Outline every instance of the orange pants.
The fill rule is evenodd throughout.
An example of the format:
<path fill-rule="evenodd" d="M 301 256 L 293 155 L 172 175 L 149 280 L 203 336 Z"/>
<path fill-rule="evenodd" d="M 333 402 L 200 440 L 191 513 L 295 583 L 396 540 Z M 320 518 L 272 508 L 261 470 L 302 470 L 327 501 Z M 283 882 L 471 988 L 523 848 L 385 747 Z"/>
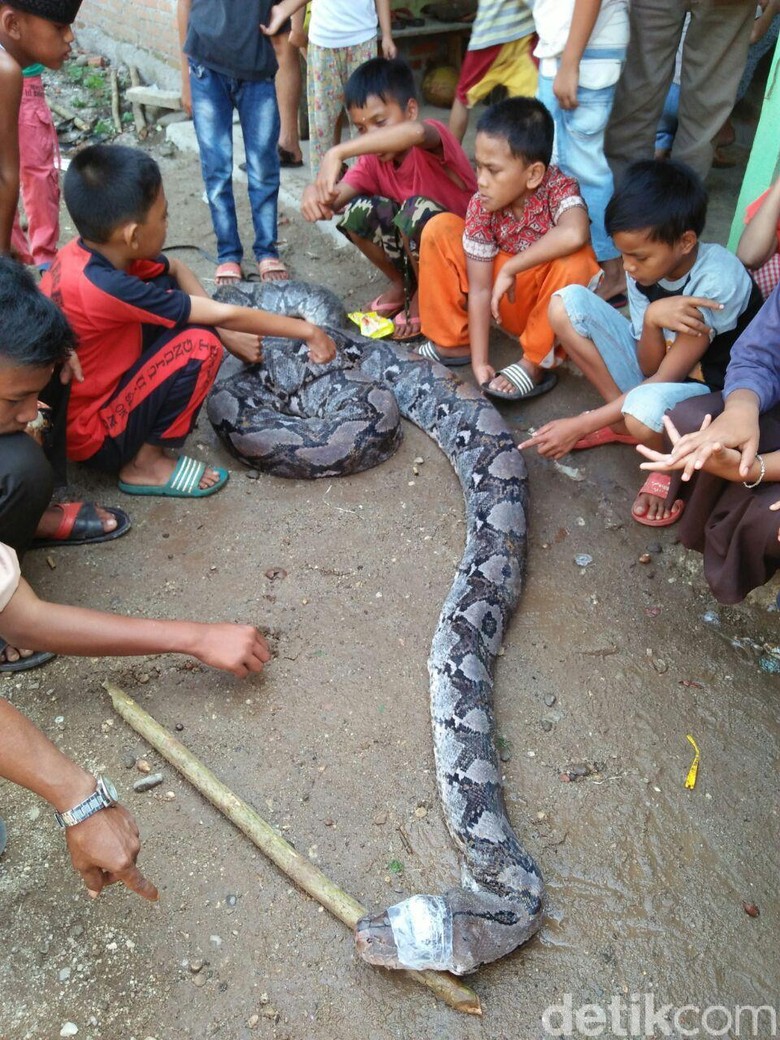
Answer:
<path fill-rule="evenodd" d="M 441 347 L 469 346 L 467 265 L 462 243 L 465 220 L 449 213 L 434 216 L 425 227 L 420 246 L 419 304 L 422 333 Z M 515 299 L 512 303 L 505 294 L 500 303 L 500 325 L 506 331 L 518 337 L 524 355 L 529 361 L 549 367 L 557 363 L 553 351 L 555 338 L 547 316 L 549 302 L 554 292 L 571 284 L 588 285 L 600 271 L 590 244 L 577 251 L 520 273 L 515 280 Z M 493 281 L 501 268 L 514 256 L 501 252 L 493 259 Z"/>

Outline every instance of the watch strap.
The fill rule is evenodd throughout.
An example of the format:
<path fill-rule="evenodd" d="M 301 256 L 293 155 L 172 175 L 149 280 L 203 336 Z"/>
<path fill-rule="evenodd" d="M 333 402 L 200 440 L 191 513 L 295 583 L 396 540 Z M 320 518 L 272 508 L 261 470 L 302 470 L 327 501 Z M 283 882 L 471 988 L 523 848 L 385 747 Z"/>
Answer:
<path fill-rule="evenodd" d="M 54 812 L 56 823 L 62 828 L 75 825 L 82 822 L 103 809 L 108 807 L 112 804 L 105 796 L 102 790 L 99 786 L 94 792 L 80 803 L 71 809 L 63 812 Z"/>

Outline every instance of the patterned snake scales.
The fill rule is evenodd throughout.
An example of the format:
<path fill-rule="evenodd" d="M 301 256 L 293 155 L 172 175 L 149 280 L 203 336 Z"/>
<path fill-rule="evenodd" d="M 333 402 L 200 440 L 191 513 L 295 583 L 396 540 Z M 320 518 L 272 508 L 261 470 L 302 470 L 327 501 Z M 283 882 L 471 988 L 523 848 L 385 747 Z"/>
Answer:
<path fill-rule="evenodd" d="M 342 303 L 327 289 L 290 281 L 218 290 L 218 299 L 301 317 L 326 327 L 338 346 L 338 357 L 326 366 L 309 366 L 304 345 L 265 339 L 263 365 L 247 368 L 228 358 L 207 404 L 209 419 L 232 453 L 251 465 L 277 475 L 305 478 L 341 475 L 374 466 L 391 455 L 401 440 L 399 411 L 436 441 L 452 463 L 464 490 L 467 515 L 466 549 L 439 618 L 428 663 L 437 783 L 448 829 L 461 854 L 462 884 L 439 895 L 417 895 L 357 923 L 355 944 L 365 961 L 390 968 L 434 968 L 465 974 L 510 952 L 535 934 L 542 919 L 543 882 L 537 865 L 521 844 L 507 819 L 495 740 L 492 669 L 521 590 L 527 553 L 527 472 L 522 458 L 498 413 L 475 388 L 459 382 L 441 365 L 419 359 L 405 350 L 346 330 Z"/>

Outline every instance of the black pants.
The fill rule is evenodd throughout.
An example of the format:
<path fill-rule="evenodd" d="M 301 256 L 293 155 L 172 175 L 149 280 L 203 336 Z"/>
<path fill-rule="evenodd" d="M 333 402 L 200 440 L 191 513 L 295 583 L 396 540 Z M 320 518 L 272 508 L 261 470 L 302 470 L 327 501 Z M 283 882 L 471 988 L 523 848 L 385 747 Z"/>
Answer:
<path fill-rule="evenodd" d="M 30 545 L 42 515 L 50 503 L 54 485 L 54 472 L 41 447 L 27 434 L 21 432 L 0 436 L 0 541 L 14 548 L 20 558 Z"/>

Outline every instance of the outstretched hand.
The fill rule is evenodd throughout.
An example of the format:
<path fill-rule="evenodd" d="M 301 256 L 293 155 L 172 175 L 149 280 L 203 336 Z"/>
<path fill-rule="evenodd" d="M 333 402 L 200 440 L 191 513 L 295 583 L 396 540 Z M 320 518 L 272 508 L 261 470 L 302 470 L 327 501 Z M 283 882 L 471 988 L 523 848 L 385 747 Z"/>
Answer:
<path fill-rule="evenodd" d="M 570 452 L 574 445 L 584 434 L 579 417 L 574 417 L 550 421 L 534 432 L 532 436 L 518 445 L 520 451 L 536 446 L 539 454 L 544 457 L 556 460 Z"/>
<path fill-rule="evenodd" d="M 756 413 L 736 406 L 725 411 L 713 421 L 710 415 L 704 417 L 700 430 L 681 436 L 665 416 L 664 421 L 673 446 L 669 456 L 670 462 L 666 469 L 682 469 L 682 479 L 688 481 L 699 470 L 705 468 L 710 457 L 724 448 L 733 448 L 740 454 L 739 473 L 742 480 L 746 479 L 754 462 L 758 448 L 759 430 Z"/>
<path fill-rule="evenodd" d="M 207 665 L 230 672 L 241 679 L 252 673 L 259 673 L 271 658 L 270 650 L 264 636 L 254 626 L 225 623 L 215 623 L 202 626 L 197 645 L 192 651 L 193 655 Z"/>
<path fill-rule="evenodd" d="M 135 864 L 140 850 L 140 836 L 134 817 L 123 805 L 116 805 L 102 810 L 80 823 L 66 829 L 66 841 L 73 865 L 81 876 L 92 898 L 97 898 L 105 886 L 120 882 L 142 897 L 151 901 L 158 900 L 158 890 L 141 872 Z"/>
<path fill-rule="evenodd" d="M 706 471 L 724 479 L 735 482 L 742 479 L 739 468 L 740 464 L 740 452 L 714 441 L 704 467 Z M 689 480 L 692 473 L 686 476 L 687 465 L 684 459 L 675 458 L 673 453 L 659 452 L 640 444 L 636 446 L 639 453 L 650 461 L 639 464 L 641 469 L 651 471 L 671 472 L 683 470 L 682 480 Z M 673 447 L 680 442 L 681 436 L 671 419 L 665 415 L 663 421 Z M 701 429 L 706 429 L 710 424 L 710 417 L 706 416 Z"/>

